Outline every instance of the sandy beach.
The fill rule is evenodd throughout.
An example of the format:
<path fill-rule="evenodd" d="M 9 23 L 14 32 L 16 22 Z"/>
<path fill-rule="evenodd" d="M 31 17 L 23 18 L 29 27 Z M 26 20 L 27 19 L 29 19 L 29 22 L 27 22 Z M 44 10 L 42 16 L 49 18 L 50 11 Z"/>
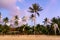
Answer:
<path fill-rule="evenodd" d="M 0 39 L 1 40 L 60 40 L 60 36 L 52 36 L 40 35 L 4 35 L 2 36 L 1 34 Z"/>

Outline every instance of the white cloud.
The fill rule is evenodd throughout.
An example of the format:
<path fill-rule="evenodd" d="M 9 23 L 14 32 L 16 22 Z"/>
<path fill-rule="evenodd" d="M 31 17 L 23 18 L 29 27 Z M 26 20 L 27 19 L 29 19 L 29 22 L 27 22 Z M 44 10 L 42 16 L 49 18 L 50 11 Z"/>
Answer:
<path fill-rule="evenodd" d="M 25 13 L 23 10 L 21 13 L 20 8 L 20 7 L 15 4 L 18 2 L 24 1 L 22 0 L 0 0 L 0 8 L 2 8 L 8 10 L 10 13 L 9 14 L 14 17 L 15 15 L 19 15 L 19 16 L 24 14 L 19 14 L 24 12 Z M 21 18 L 19 21 L 19 23 L 20 25 L 25 24 L 27 23 L 25 22 L 23 22 Z M 13 24 L 14 20 L 13 22 L 9 21 Z M 13 17 L 12 20 L 14 19 Z M 9 25 L 9 24 L 8 23 L 8 25 Z"/>
<path fill-rule="evenodd" d="M 20 14 L 20 10 L 19 6 L 16 5 L 16 4 L 18 0 L 0 0 L 0 8 L 6 9 L 6 10 L 10 11 L 10 15 L 14 16 L 15 15 L 19 15 Z M 21 1 L 23 0 L 19 0 Z"/>
<path fill-rule="evenodd" d="M 16 0 L 0 0 L 0 7 L 7 8 L 9 8 L 9 6 L 15 6 L 16 4 Z"/>
<path fill-rule="evenodd" d="M 15 16 L 16 15 L 20 15 L 21 12 L 19 7 L 17 6 L 14 7 L 13 6 L 11 10 L 10 8 L 11 12 L 10 10 L 11 14 L 9 15 Z"/>

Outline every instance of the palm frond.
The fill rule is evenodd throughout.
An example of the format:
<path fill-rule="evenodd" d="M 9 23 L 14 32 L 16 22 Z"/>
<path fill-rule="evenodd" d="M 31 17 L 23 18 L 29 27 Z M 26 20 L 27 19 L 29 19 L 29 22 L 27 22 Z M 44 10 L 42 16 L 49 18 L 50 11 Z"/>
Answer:
<path fill-rule="evenodd" d="M 34 9 L 31 7 L 29 7 L 29 12 L 34 13 Z"/>
<path fill-rule="evenodd" d="M 42 11 L 43 10 L 41 6 L 40 8 L 39 6 L 38 11 Z"/>
<path fill-rule="evenodd" d="M 37 13 L 38 16 L 41 16 L 39 15 L 41 14 Z"/>
<path fill-rule="evenodd" d="M 47 18 L 43 19 L 46 21 L 49 19 Z"/>
<path fill-rule="evenodd" d="M 31 7 L 28 8 L 31 10 L 33 10 L 33 8 Z"/>
<path fill-rule="evenodd" d="M 32 11 L 27 11 L 33 13 L 34 13 L 34 11 L 30 10 Z"/>
<path fill-rule="evenodd" d="M 33 8 L 35 12 L 44 10 L 42 8 L 42 7 L 35 3 L 36 4 L 32 4 L 32 8 Z"/>
<path fill-rule="evenodd" d="M 36 11 L 37 9 L 37 4 L 32 4 L 33 9 Z"/>
<path fill-rule="evenodd" d="M 30 18 L 36 17 L 32 14 Z"/>

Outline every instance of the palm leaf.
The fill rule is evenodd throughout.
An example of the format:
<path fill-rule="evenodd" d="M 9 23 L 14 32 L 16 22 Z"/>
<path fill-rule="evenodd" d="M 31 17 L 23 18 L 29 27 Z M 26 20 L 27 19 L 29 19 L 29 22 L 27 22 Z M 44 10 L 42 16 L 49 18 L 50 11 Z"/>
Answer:
<path fill-rule="evenodd" d="M 34 9 L 31 7 L 29 7 L 30 12 L 29 10 L 29 12 L 34 13 Z"/>
<path fill-rule="evenodd" d="M 27 11 L 33 13 L 34 13 L 34 11 L 30 10 L 32 11 Z"/>
<path fill-rule="evenodd" d="M 39 15 L 41 14 L 37 13 L 38 16 L 41 16 Z"/>
<path fill-rule="evenodd" d="M 41 6 L 40 8 L 39 6 L 38 11 L 42 11 L 43 10 Z"/>
<path fill-rule="evenodd" d="M 31 7 L 28 8 L 31 10 L 33 10 L 33 8 Z"/>
<path fill-rule="evenodd" d="M 36 17 L 32 14 L 30 18 Z"/>
<path fill-rule="evenodd" d="M 35 13 L 37 9 L 37 4 L 32 4 L 32 6 L 34 10 Z"/>

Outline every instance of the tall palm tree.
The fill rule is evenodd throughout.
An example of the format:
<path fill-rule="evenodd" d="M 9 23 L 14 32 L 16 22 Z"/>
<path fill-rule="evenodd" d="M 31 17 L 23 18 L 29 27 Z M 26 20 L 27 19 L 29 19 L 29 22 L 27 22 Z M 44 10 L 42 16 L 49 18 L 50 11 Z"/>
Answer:
<path fill-rule="evenodd" d="M 36 25 L 36 13 L 39 17 L 40 16 L 39 11 L 42 11 L 42 6 L 41 8 L 38 4 L 34 3 L 33 5 L 32 3 L 32 7 L 29 7 L 29 12 L 32 13 L 31 17 L 29 18 L 32 18 L 34 22 L 34 26 L 37 26 Z M 34 28 L 34 35 L 35 33 L 35 27 Z"/>
<path fill-rule="evenodd" d="M 6 26 L 6 22 L 7 24 L 9 20 L 7 16 L 6 18 L 3 19 L 3 21 L 5 24 Z"/>
<path fill-rule="evenodd" d="M 51 21 L 52 21 L 55 33 L 56 34 L 57 29 L 60 33 L 59 29 L 60 27 L 60 17 L 56 18 L 57 17 L 53 17 Z"/>
<path fill-rule="evenodd" d="M 36 24 L 36 13 L 39 17 L 40 16 L 39 11 L 42 11 L 42 6 L 41 8 L 38 4 L 34 3 L 36 4 L 32 4 L 32 7 L 29 7 L 29 12 L 31 12 L 32 13 L 31 18 L 35 18 L 34 21 L 34 27 Z"/>
<path fill-rule="evenodd" d="M 60 29 L 60 17 L 56 18 L 57 17 L 53 17 L 52 20 L 53 23 L 57 23 Z"/>
<path fill-rule="evenodd" d="M 14 25 L 17 26 L 18 26 L 18 22 L 19 18 L 17 14 L 15 17 L 15 20 Z"/>

